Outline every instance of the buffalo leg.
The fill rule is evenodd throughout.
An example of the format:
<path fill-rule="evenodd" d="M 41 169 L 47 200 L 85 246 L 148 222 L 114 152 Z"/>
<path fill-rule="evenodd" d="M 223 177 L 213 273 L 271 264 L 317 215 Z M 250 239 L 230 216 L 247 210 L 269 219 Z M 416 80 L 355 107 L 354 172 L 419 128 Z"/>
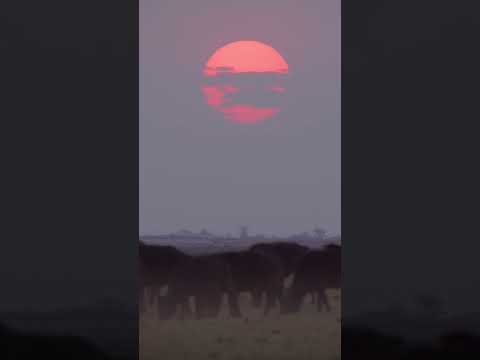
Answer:
<path fill-rule="evenodd" d="M 176 308 L 178 304 L 180 307 L 180 319 L 183 320 L 187 317 L 191 316 L 192 315 L 190 305 L 189 297 L 187 296 L 183 296 L 179 298 L 176 307 L 175 305 Z"/>
<path fill-rule="evenodd" d="M 264 311 L 264 316 L 266 316 L 275 305 L 276 299 L 277 299 L 277 295 L 275 291 L 267 291 L 266 298 L 266 303 Z"/>
<path fill-rule="evenodd" d="M 252 307 L 257 308 L 261 307 L 262 299 L 262 290 L 260 289 L 254 289 L 251 291 L 252 299 Z"/>
<path fill-rule="evenodd" d="M 161 288 L 156 285 L 152 285 L 154 286 L 151 286 L 149 294 L 149 304 L 152 308 L 153 307 L 156 305 L 158 298 L 159 295 L 160 297 L 160 290 Z"/>
<path fill-rule="evenodd" d="M 193 315 L 191 310 L 189 297 L 188 297 L 183 301 L 182 305 L 182 309 L 183 315 L 185 317 L 190 317 Z"/>
<path fill-rule="evenodd" d="M 276 293 L 275 295 L 279 305 L 280 305 L 284 294 L 284 288 L 282 283 L 281 285 L 279 285 L 276 291 Z"/>
<path fill-rule="evenodd" d="M 203 317 L 204 313 L 205 304 L 204 303 L 204 299 L 200 296 L 196 295 L 198 296 L 195 296 L 195 317 L 198 321 L 199 320 Z"/>
<path fill-rule="evenodd" d="M 208 295 L 208 300 L 206 304 L 208 310 L 207 312 L 207 316 L 211 318 L 213 318 L 217 317 L 220 311 L 220 310 L 223 294 L 222 292 L 216 292 L 212 294 L 211 293 L 209 297 Z"/>
<path fill-rule="evenodd" d="M 317 291 L 317 308 L 319 312 L 322 310 L 322 305 L 324 304 L 328 313 L 329 311 L 330 313 L 331 309 L 326 293 L 325 289 L 321 289 Z"/>
<path fill-rule="evenodd" d="M 184 300 L 183 300 L 180 305 L 180 318 L 181 320 L 185 320 L 185 318 L 191 314 L 189 305 L 189 301 L 188 298 Z"/>
<path fill-rule="evenodd" d="M 264 315 L 267 315 L 271 309 L 275 307 L 277 300 L 280 306 L 281 305 L 283 294 L 283 284 L 278 284 L 277 286 L 273 286 L 269 289 L 266 292 L 266 304 L 265 308 Z"/>
<path fill-rule="evenodd" d="M 231 316 L 237 318 L 242 316 L 240 310 L 238 300 L 238 293 L 235 291 L 229 291 L 227 295 L 228 299 L 228 303 Z"/>

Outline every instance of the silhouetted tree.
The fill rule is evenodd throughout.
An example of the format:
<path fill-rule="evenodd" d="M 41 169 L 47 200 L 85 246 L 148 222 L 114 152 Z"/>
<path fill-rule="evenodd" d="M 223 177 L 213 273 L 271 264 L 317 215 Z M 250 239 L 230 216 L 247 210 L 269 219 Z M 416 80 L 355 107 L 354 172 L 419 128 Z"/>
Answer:
<path fill-rule="evenodd" d="M 240 238 L 244 239 L 247 238 L 248 238 L 248 227 L 246 226 L 241 226 L 240 231 Z"/>
<path fill-rule="evenodd" d="M 318 239 L 323 240 L 326 236 L 326 230 L 317 227 L 317 228 L 314 229 L 313 232 Z"/>

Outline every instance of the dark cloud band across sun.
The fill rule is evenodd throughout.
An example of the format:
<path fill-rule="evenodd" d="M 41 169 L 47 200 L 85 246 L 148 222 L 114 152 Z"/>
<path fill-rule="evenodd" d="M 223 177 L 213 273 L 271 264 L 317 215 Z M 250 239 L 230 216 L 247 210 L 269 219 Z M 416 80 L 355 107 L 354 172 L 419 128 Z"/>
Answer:
<path fill-rule="evenodd" d="M 243 124 L 255 124 L 271 118 L 280 111 L 280 104 L 271 105 L 239 101 L 240 97 L 260 91 L 264 97 L 274 98 L 286 92 L 282 75 L 288 74 L 289 68 L 287 62 L 273 47 L 258 41 L 244 40 L 230 43 L 216 50 L 206 63 L 203 71 L 204 77 L 208 80 L 208 84 L 204 84 L 202 88 L 207 104 L 212 108 L 222 114 L 227 121 Z M 267 83 L 263 79 L 269 79 Z"/>

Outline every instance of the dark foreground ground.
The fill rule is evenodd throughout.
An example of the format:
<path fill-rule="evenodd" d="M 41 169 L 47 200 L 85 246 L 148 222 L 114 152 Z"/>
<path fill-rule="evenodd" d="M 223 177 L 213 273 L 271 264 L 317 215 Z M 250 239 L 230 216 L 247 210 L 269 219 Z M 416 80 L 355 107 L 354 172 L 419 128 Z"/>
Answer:
<path fill-rule="evenodd" d="M 438 326 L 434 336 L 405 336 L 394 330 L 399 328 L 398 323 L 391 323 L 388 328 L 388 319 L 373 321 L 371 326 L 345 321 L 337 338 L 335 328 L 338 313 L 330 318 L 326 315 L 305 312 L 305 316 L 292 318 L 272 316 L 268 319 L 252 319 L 247 323 L 243 321 L 232 325 L 214 338 L 212 344 L 204 348 L 208 358 L 225 359 L 249 359 L 256 360 L 297 358 L 303 354 L 305 358 L 332 360 L 345 359 L 391 360 L 416 359 L 480 359 L 480 331 L 473 315 L 449 324 L 450 330 L 445 324 L 430 322 L 427 329 L 421 329 L 426 323 L 419 320 L 415 323 L 412 319 L 401 324 L 405 333 L 417 334 L 427 330 L 431 335 L 431 327 Z M 138 359 L 139 350 L 144 359 L 176 359 L 172 357 L 159 355 L 178 355 L 161 342 L 168 332 L 167 342 L 172 345 L 181 338 L 183 356 L 196 342 L 201 343 L 209 336 L 204 330 L 215 326 L 215 322 L 207 323 L 196 322 L 153 324 L 143 327 L 142 349 L 138 349 L 138 319 L 136 313 L 104 312 L 95 316 L 93 311 L 74 311 L 43 313 L 2 314 L 0 322 L 0 360 L 27 359 L 89 359 L 93 360 Z M 282 333 L 290 334 L 285 340 L 285 348 L 275 351 L 282 343 Z M 307 326 L 320 331 L 310 334 L 304 334 Z M 198 334 L 193 339 L 183 336 L 186 332 Z M 242 352 L 247 352 L 254 356 L 242 357 Z M 237 340 L 234 335 L 245 335 Z M 339 347 L 341 341 L 341 353 L 336 351 Z M 258 324 L 258 331 L 251 328 Z M 201 357 L 196 349 L 197 359 Z M 200 327 L 201 332 L 194 331 Z"/>
<path fill-rule="evenodd" d="M 346 359 L 358 359 L 365 358 L 370 360 L 377 359 L 420 359 L 424 360 L 435 359 L 480 359 L 480 317 L 478 313 L 472 313 L 454 316 L 453 315 L 433 316 L 418 314 L 411 314 L 404 312 L 376 312 L 353 318 L 344 319 L 342 330 L 342 357 Z"/>
<path fill-rule="evenodd" d="M 138 355 L 137 347 L 134 341 L 134 333 L 130 334 L 128 339 L 115 339 L 106 337 L 93 339 L 98 333 L 88 336 L 65 334 L 61 335 L 57 332 L 32 332 L 20 331 L 0 325 L 0 357 L 2 360 L 27 359 L 40 359 L 42 358 L 55 360 L 60 359 L 64 360 L 68 359 L 75 360 L 124 360 L 137 359 Z M 126 340 L 129 344 L 125 345 Z"/>
<path fill-rule="evenodd" d="M 345 359 L 367 359 L 371 360 L 380 359 L 398 360 L 409 359 L 427 360 L 432 359 L 480 359 L 480 338 L 467 333 L 458 332 L 445 335 L 430 343 L 421 343 L 407 342 L 401 338 L 382 334 L 373 330 L 347 327 L 342 329 L 342 352 L 341 356 Z M 43 358 L 50 359 L 89 359 L 94 360 L 133 359 L 137 357 L 116 356 L 109 354 L 80 337 L 70 336 L 53 336 L 29 334 L 16 332 L 2 326 L 0 330 L 0 352 L 1 358 L 6 360 Z"/>
<path fill-rule="evenodd" d="M 345 359 L 363 359 L 374 360 L 378 359 L 399 360 L 409 359 L 416 360 L 445 359 L 480 359 L 480 337 L 467 332 L 461 331 L 449 332 L 432 340 L 426 341 L 419 341 L 407 340 L 399 336 L 388 335 L 372 329 L 355 327 L 342 327 L 342 357 Z"/>
<path fill-rule="evenodd" d="M 117 309 L 85 308 L 41 313 L 37 312 L 5 313 L 0 315 L 0 359 L 34 359 L 46 357 L 48 359 L 126 359 L 136 359 L 138 355 L 138 317 L 136 312 Z"/>
<path fill-rule="evenodd" d="M 35 359 L 39 358 L 54 359 L 82 359 L 103 360 L 114 359 L 113 355 L 109 355 L 98 347 L 81 337 L 75 336 L 57 336 L 33 333 L 22 333 L 2 326 L 0 330 L 0 354 L 1 358 L 6 360 L 23 359 Z"/>

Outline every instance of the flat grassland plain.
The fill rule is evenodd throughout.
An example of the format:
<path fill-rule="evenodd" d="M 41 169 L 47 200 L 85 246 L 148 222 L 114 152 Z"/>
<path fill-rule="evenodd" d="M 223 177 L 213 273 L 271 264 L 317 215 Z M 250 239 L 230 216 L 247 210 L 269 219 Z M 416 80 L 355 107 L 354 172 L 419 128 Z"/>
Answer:
<path fill-rule="evenodd" d="M 328 290 L 328 294 L 332 307 L 332 312 L 318 312 L 315 305 L 311 304 L 311 297 L 307 294 L 300 313 L 288 315 L 279 315 L 278 305 L 268 316 L 264 317 L 261 310 L 250 307 L 250 295 L 241 293 L 240 302 L 243 318 L 235 319 L 229 317 L 225 300 L 219 318 L 213 319 L 197 320 L 193 319 L 161 321 L 157 319 L 154 309 L 149 309 L 139 320 L 139 360 L 146 360 L 191 360 L 304 360 L 335 360 L 341 358 L 341 291 Z"/>

